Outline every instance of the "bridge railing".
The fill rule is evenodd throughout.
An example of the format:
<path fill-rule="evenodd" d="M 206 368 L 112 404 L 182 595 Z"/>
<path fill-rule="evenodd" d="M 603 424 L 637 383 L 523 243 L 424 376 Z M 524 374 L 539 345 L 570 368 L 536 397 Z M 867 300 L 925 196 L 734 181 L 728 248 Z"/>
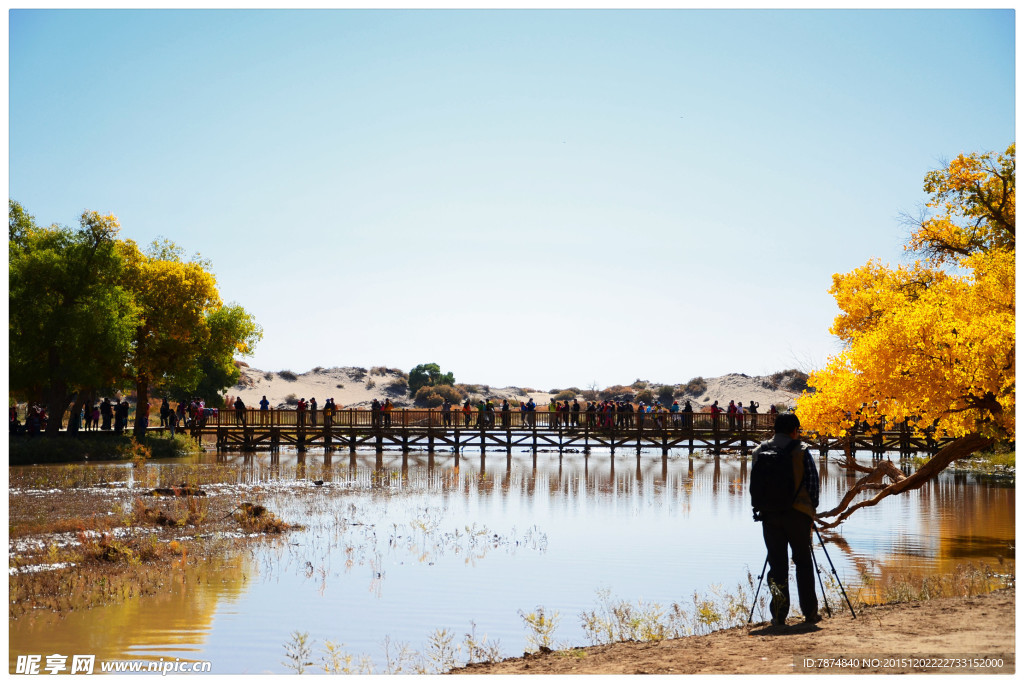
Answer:
<path fill-rule="evenodd" d="M 467 413 L 454 408 L 448 413 L 439 409 L 395 409 L 389 412 L 363 409 L 341 409 L 330 415 L 320 409 L 315 412 L 290 409 L 273 409 L 264 411 L 248 408 L 240 413 L 234 409 L 222 409 L 205 417 L 204 426 L 292 427 L 321 428 L 327 425 L 340 428 L 434 428 L 455 427 L 466 429 L 550 429 L 566 428 L 617 429 L 692 429 L 702 431 L 771 430 L 775 416 L 768 414 L 747 414 L 731 417 L 723 413 L 716 415 L 709 413 L 624 413 L 552 412 L 545 410 L 524 412 L 517 409 L 482 413 L 475 409 Z"/>

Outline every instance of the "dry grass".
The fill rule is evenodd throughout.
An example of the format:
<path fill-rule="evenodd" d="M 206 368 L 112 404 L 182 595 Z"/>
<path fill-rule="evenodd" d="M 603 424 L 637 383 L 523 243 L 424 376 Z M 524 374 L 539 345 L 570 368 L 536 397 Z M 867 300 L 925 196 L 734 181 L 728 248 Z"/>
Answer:
<path fill-rule="evenodd" d="M 293 528 L 298 528 L 283 521 L 262 505 L 244 502 L 238 506 L 232 517 L 249 533 L 278 534 Z"/>

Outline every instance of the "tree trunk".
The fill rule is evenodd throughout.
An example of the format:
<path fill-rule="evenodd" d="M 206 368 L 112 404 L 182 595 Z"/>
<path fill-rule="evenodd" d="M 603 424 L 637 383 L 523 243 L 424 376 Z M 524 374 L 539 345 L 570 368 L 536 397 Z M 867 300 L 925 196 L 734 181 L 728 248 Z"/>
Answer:
<path fill-rule="evenodd" d="M 63 383 L 57 383 L 50 386 L 46 401 L 46 408 L 48 416 L 48 421 L 45 433 L 48 435 L 58 435 L 62 426 L 63 418 L 68 406 L 69 399 L 66 387 Z"/>
<path fill-rule="evenodd" d="M 858 509 L 876 505 L 888 496 L 919 488 L 936 477 L 953 462 L 989 447 L 995 443 L 995 439 L 976 434 L 970 434 L 954 440 L 937 452 L 932 458 L 913 474 L 906 476 L 889 460 L 882 461 L 873 468 L 867 468 L 857 464 L 848 456 L 848 467 L 869 473 L 850 489 L 836 508 L 818 514 L 818 526 L 822 529 L 834 528 Z M 859 502 L 851 506 L 851 502 L 859 493 L 870 490 L 879 492 L 873 497 Z M 827 522 L 821 518 L 836 517 L 833 521 Z M 887 476 L 890 480 L 889 485 L 882 482 Z"/>
<path fill-rule="evenodd" d="M 149 385 L 148 377 L 140 376 L 136 384 L 136 416 L 134 428 L 134 436 L 136 440 L 142 440 L 146 435 L 148 427 L 148 412 L 146 409 L 149 399 L 148 393 Z"/>
<path fill-rule="evenodd" d="M 77 433 L 81 427 L 81 421 L 75 417 L 80 415 L 83 407 L 86 404 L 88 393 L 84 391 L 79 391 L 77 395 L 70 413 L 70 416 L 67 433 L 72 434 Z"/>

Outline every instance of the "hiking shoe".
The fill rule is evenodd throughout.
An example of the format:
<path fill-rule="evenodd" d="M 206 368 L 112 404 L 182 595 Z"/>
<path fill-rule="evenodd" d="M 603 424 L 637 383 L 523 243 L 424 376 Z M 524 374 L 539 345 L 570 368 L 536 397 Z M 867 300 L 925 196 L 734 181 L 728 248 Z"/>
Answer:
<path fill-rule="evenodd" d="M 786 618 L 773 618 L 770 625 L 779 627 L 786 625 Z"/>
<path fill-rule="evenodd" d="M 815 615 L 806 616 L 803 623 L 810 625 L 816 624 L 822 620 L 821 614 L 813 614 Z"/>

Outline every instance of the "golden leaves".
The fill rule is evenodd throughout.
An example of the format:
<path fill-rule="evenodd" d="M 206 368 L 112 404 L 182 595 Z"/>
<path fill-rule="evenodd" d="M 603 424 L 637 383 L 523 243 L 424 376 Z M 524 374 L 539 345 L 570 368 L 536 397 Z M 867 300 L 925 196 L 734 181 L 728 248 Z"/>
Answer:
<path fill-rule="evenodd" d="M 835 274 L 831 291 L 841 311 L 830 329 L 847 347 L 808 379 L 815 392 L 801 397 L 798 407 L 802 422 L 811 430 L 842 436 L 858 419 L 864 422 L 908 423 L 919 429 L 934 426 L 953 437 L 979 432 L 1013 437 L 1015 398 L 1015 282 L 1013 145 L 1005 156 L 993 160 L 991 155 L 960 155 L 948 168 L 928 174 L 925 187 L 934 194 L 930 207 L 942 207 L 947 214 L 922 222 L 906 247 L 926 257 L 910 266 L 887 267 L 875 259 L 847 274 Z"/>

